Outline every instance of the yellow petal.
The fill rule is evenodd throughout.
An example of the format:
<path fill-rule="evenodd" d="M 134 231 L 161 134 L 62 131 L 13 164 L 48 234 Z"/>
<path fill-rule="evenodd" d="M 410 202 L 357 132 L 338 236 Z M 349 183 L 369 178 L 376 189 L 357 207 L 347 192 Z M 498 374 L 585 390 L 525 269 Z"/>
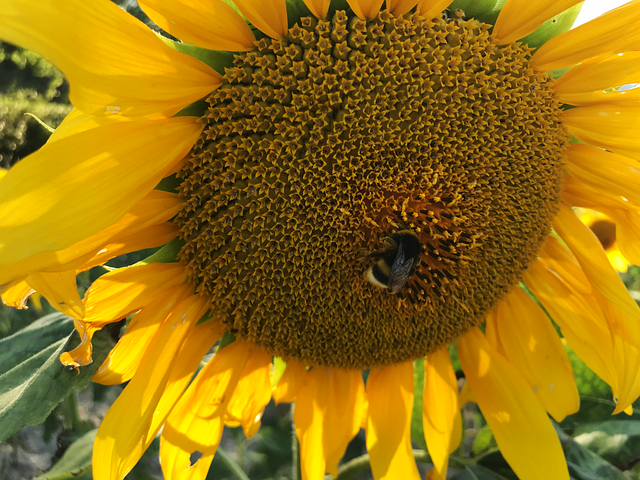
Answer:
<path fill-rule="evenodd" d="M 514 288 L 498 306 L 496 315 L 487 316 L 486 331 L 493 330 L 499 336 L 507 361 L 517 369 L 546 410 L 559 422 L 567 415 L 574 413 L 579 409 L 580 401 L 571 365 L 567 354 L 554 328 L 546 315 L 531 298 L 519 288 Z M 490 334 L 486 333 L 487 340 Z"/>
<path fill-rule="evenodd" d="M 417 5 L 416 13 L 426 18 L 439 17 L 442 11 L 448 7 L 452 0 L 420 0 Z"/>
<path fill-rule="evenodd" d="M 94 255 L 88 255 L 86 260 L 77 266 L 77 271 L 85 271 L 99 265 L 102 265 L 111 259 L 121 255 L 149 248 L 159 247 L 169 242 L 179 236 L 179 225 L 172 223 L 166 222 L 162 224 L 151 226 L 130 235 L 123 236 L 117 235 L 113 237 Z"/>
<path fill-rule="evenodd" d="M 307 371 L 304 365 L 294 360 L 290 360 L 286 365 L 285 369 L 278 383 L 274 389 L 272 395 L 276 404 L 282 402 L 292 402 L 296 399 L 297 393 L 306 380 Z"/>
<path fill-rule="evenodd" d="M 362 405 L 364 398 L 364 386 L 360 371 L 347 371 L 322 367 L 314 367 L 307 375 L 307 380 L 299 392 L 294 412 L 295 430 L 300 443 L 300 462 L 303 480 L 322 480 L 326 471 L 337 477 L 338 462 L 344 454 L 347 446 L 359 430 L 363 414 Z"/>
<path fill-rule="evenodd" d="M 76 319 L 80 319 L 84 318 L 85 312 L 85 308 L 79 295 L 76 280 L 76 273 L 74 269 L 70 271 L 50 273 L 44 272 L 36 272 L 27 277 L 27 283 L 46 298 L 52 307 L 69 316 Z"/>
<path fill-rule="evenodd" d="M 326 471 L 326 463 L 323 438 L 324 420 L 327 407 L 327 393 L 329 386 L 329 370 L 324 367 L 316 367 L 307 372 L 305 384 L 299 389 L 294 410 L 294 424 L 299 443 L 300 465 L 302 480 L 322 480 Z"/>
<path fill-rule="evenodd" d="M 256 348 L 242 341 L 235 341 L 218 352 L 199 373 L 169 415 L 163 429 L 160 445 L 160 461 L 165 480 L 192 478 L 204 479 L 221 438 L 224 425 L 224 415 L 230 398 L 241 376 L 252 349 Z M 203 454 L 195 464 L 191 466 L 190 455 L 197 452 Z"/>
<path fill-rule="evenodd" d="M 385 367 L 371 369 L 367 382 L 368 416 L 366 435 L 366 443 L 370 458 L 371 469 L 376 480 L 393 480 L 397 479 L 418 480 L 420 476 L 412 453 L 411 440 L 411 421 L 413 401 L 413 362 L 406 363 Z M 393 411 L 393 415 L 388 414 Z"/>
<path fill-rule="evenodd" d="M 286 0 L 234 0 L 235 4 L 243 15 L 257 28 L 268 36 L 274 39 L 282 39 L 288 33 L 288 21 L 286 7 Z"/>
<path fill-rule="evenodd" d="M 194 372 L 200 359 L 196 354 L 200 353 L 192 341 L 189 345 L 192 349 L 189 355 L 177 355 L 181 347 L 194 328 L 195 324 L 208 308 L 208 303 L 196 295 L 183 301 L 169 318 L 165 321 L 148 349 L 134 377 L 108 411 L 100 426 L 94 445 L 93 456 L 93 476 L 95 480 L 122 480 L 131 469 L 154 438 L 156 433 L 149 434 L 149 427 L 168 380 L 172 368 L 180 369 L 184 362 L 191 362 Z M 199 338 L 210 338 L 199 331 Z M 185 322 L 177 321 L 184 316 Z M 205 351 L 212 345 L 207 344 Z"/>
<path fill-rule="evenodd" d="M 535 2 L 528 0 L 508 0 L 501 9 L 493 30 L 493 34 L 498 40 L 498 44 L 504 44 L 513 42 L 528 35 L 534 31 L 547 20 L 559 14 L 583 0 L 542 0 Z"/>
<path fill-rule="evenodd" d="M 640 61 L 640 51 L 628 51 L 622 53 L 603 55 L 589 59 L 580 64 L 573 67 L 556 80 L 553 90 L 559 95 L 581 92 L 590 92 L 630 84 L 640 83 L 640 69 L 638 65 Z"/>
<path fill-rule="evenodd" d="M 193 294 L 193 288 L 188 284 L 181 284 L 170 289 L 162 295 L 155 298 L 138 313 L 133 318 L 127 326 L 126 332 L 119 340 L 92 378 L 93 381 L 104 385 L 114 385 L 129 381 L 135 373 L 148 347 L 153 340 L 160 327 L 166 319 L 174 310 L 178 304 Z"/>
<path fill-rule="evenodd" d="M 50 143 L 17 164 L 0 181 L 0 285 L 59 263 L 55 251 L 66 248 L 96 233 L 119 220 L 156 185 L 170 166 L 184 156 L 198 137 L 201 127 L 193 118 L 185 117 L 163 120 L 131 120 L 123 117 L 99 118 L 100 126 Z"/>
<path fill-rule="evenodd" d="M 631 105 L 625 106 L 613 104 L 598 104 L 573 108 L 562 112 L 561 117 L 562 122 L 567 128 L 568 132 L 582 142 L 597 146 L 636 160 L 640 160 L 640 118 L 636 107 Z"/>
<path fill-rule="evenodd" d="M 254 347 L 242 373 L 239 381 L 229 401 L 227 408 L 227 417 L 238 422 L 243 428 L 246 437 L 249 438 L 258 430 L 261 423 L 262 413 L 271 398 L 271 387 L 270 370 L 272 357 L 261 349 Z"/>
<path fill-rule="evenodd" d="M 157 190 L 152 190 L 135 205 L 118 221 L 95 234 L 81 241 L 55 253 L 59 265 L 55 265 L 52 269 L 69 270 L 74 268 L 81 271 L 86 270 L 85 264 L 99 265 L 114 257 L 109 254 L 119 244 L 133 244 L 133 251 L 148 247 L 134 248 L 140 244 L 149 245 L 147 230 L 154 230 L 154 234 L 166 238 L 166 232 L 172 230 L 166 222 L 178 213 L 182 205 L 182 201 L 177 194 L 170 193 Z M 160 228 L 149 228 L 160 224 Z"/>
<path fill-rule="evenodd" d="M 3 303 L 8 306 L 20 309 L 26 309 L 27 299 L 36 291 L 25 281 L 18 281 L 6 286 L 4 289 L 0 290 L 0 295 Z"/>
<path fill-rule="evenodd" d="M 612 54 L 629 50 L 636 51 L 640 42 L 640 1 L 634 0 L 624 5 L 610 11 L 574 29 L 556 36 L 547 42 L 532 56 L 531 63 L 539 70 L 554 70 L 574 65 L 593 57 L 604 54 Z"/>
<path fill-rule="evenodd" d="M 626 273 L 629 265 L 631 265 L 620 251 L 614 247 L 614 249 L 606 252 L 608 260 L 611 264 L 618 272 L 622 273 Z"/>
<path fill-rule="evenodd" d="M 640 319 L 640 309 L 628 292 L 621 279 L 610 265 L 598 239 L 588 227 L 582 223 L 571 208 L 561 204 L 560 208 L 553 223 L 554 228 L 569 247 L 582 267 L 583 271 L 593 287 L 603 295 L 635 317 Z"/>
<path fill-rule="evenodd" d="M 572 349 L 581 360 L 603 380 L 611 386 L 616 397 L 618 389 L 617 375 L 614 369 L 614 360 L 613 345 L 606 321 L 597 305 L 593 305 L 588 296 L 583 295 L 549 271 L 537 260 L 531 264 L 523 279 L 527 286 L 534 294 L 561 329 L 564 338 Z"/>
<path fill-rule="evenodd" d="M 364 386 L 361 370 L 352 370 L 348 371 L 334 368 L 329 371 L 329 388 L 326 392 L 327 397 L 327 406 L 323 428 L 323 438 L 324 454 L 326 462 L 326 471 L 337 478 L 338 464 L 343 456 L 349 443 L 359 431 L 363 416 Z"/>
<path fill-rule="evenodd" d="M 448 459 L 452 445 L 462 433 L 454 434 L 456 427 L 460 428 L 460 409 L 458 401 L 458 389 L 456 376 L 452 366 L 447 347 L 427 356 L 424 367 L 425 375 L 422 416 L 425 439 L 434 469 L 430 477 L 434 480 L 445 480 L 448 466 Z"/>
<path fill-rule="evenodd" d="M 571 175 L 565 177 L 564 190 L 561 195 L 562 200 L 567 204 L 597 210 L 613 219 L 616 217 L 608 212 L 611 210 L 621 210 L 634 209 L 633 205 L 624 198 L 615 195 L 602 188 L 593 184 L 589 185 L 579 180 Z"/>
<path fill-rule="evenodd" d="M 1 0 L 0 5 L 0 38 L 4 40 L 34 51 L 48 59 L 63 72 L 70 82 L 70 99 L 74 106 L 86 113 L 108 115 L 113 113 L 136 116 L 158 113 L 171 116 L 186 106 L 207 95 L 221 84 L 221 77 L 214 71 L 194 58 L 176 51 L 165 44 L 141 22 L 111 2 L 86 2 L 82 0 L 70 0 L 62 3 L 55 0 Z"/>
<path fill-rule="evenodd" d="M 620 105 L 625 106 L 637 104 L 640 99 L 640 88 L 636 88 L 626 90 L 601 91 L 570 93 L 557 95 L 558 100 L 569 105 L 582 106 L 589 106 L 597 104 L 606 104 L 610 106 Z"/>
<path fill-rule="evenodd" d="M 614 390 L 614 399 L 617 403 L 614 413 L 618 413 L 628 407 L 640 394 L 640 326 L 637 315 L 631 315 L 605 297 L 599 292 L 593 290 L 589 281 L 582 271 L 576 258 L 555 238 L 551 237 L 546 242 L 541 252 L 541 262 L 550 269 L 568 285 L 585 293 L 589 303 L 589 308 L 594 312 L 600 311 L 605 318 L 613 346 L 613 356 L 612 365 L 616 375 L 615 383 L 617 386 Z"/>
<path fill-rule="evenodd" d="M 608 322 L 614 346 L 615 366 L 618 377 L 618 394 L 614 399 L 616 406 L 613 414 L 619 413 L 630 407 L 640 394 L 640 324 L 638 320 L 638 315 L 631 315 L 603 296 L 598 292 L 594 292 L 597 299 Z"/>
<path fill-rule="evenodd" d="M 587 145 L 575 143 L 570 145 L 567 151 L 567 158 L 568 162 L 567 169 L 570 174 L 589 186 L 604 189 L 614 195 L 625 197 L 633 205 L 640 206 L 640 170 L 638 163 L 625 157 Z"/>
<path fill-rule="evenodd" d="M 419 0 L 387 0 L 386 7 L 393 15 L 397 16 L 401 16 L 407 13 L 416 6 L 419 2 Z"/>
<path fill-rule="evenodd" d="M 373 20 L 378 14 L 382 6 L 383 0 L 347 0 L 347 2 L 355 14 L 360 18 L 364 20 L 366 19 Z"/>
<path fill-rule="evenodd" d="M 490 346 L 478 328 L 473 328 L 458 340 L 458 352 L 461 364 L 482 413 L 491 429 L 502 454 L 517 476 L 523 480 L 537 479 L 544 480 L 552 479 L 557 480 L 570 479 L 560 442 L 555 431 L 544 410 L 530 388 L 513 366 Z"/>
<path fill-rule="evenodd" d="M 147 305 L 157 296 L 163 294 L 166 290 L 183 282 L 186 277 L 186 273 L 183 266 L 179 263 L 152 263 L 125 267 L 111 271 L 100 277 L 90 286 L 85 295 L 84 301 L 86 308 L 85 323 L 103 326 L 103 325 L 121 319 Z"/>
<path fill-rule="evenodd" d="M 640 236 L 640 216 L 637 211 L 625 210 L 611 210 L 609 214 L 616 224 L 616 229 L 617 247 L 629 263 L 636 265 L 640 265 L 640 242 L 637 241 Z"/>
<path fill-rule="evenodd" d="M 316 18 L 321 19 L 325 19 L 327 15 L 330 4 L 330 0 L 304 0 L 304 2 L 307 7 Z"/>
<path fill-rule="evenodd" d="M 208 0 L 204 2 L 196 0 L 173 0 L 169 2 L 162 0 L 141 0 L 137 2 L 147 15 L 161 28 L 173 36 L 187 43 L 211 50 L 234 51 L 248 51 L 254 49 L 255 38 L 248 25 L 234 9 L 222 0 Z"/>

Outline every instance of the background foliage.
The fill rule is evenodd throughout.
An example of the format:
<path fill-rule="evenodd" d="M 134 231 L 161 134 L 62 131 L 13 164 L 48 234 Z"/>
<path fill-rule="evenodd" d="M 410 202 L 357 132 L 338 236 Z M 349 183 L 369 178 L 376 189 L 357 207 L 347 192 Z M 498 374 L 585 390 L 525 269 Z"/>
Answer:
<path fill-rule="evenodd" d="M 88 382 L 92 372 L 87 370 L 80 375 L 62 368 L 56 359 L 60 351 L 75 342 L 71 322 L 38 297 L 33 296 L 26 311 L 0 306 L 0 421 L 0 479 L 21 480 L 35 477 L 39 480 L 91 479 L 91 448 L 99 423 L 123 386 L 106 387 Z M 580 480 L 640 480 L 640 402 L 635 402 L 633 415 L 610 416 L 614 408 L 610 388 L 569 351 L 581 397 L 581 409 L 557 426 L 573 479 Z M 50 133 L 27 113 L 33 114 L 52 127 L 56 127 L 72 107 L 68 102 L 68 86 L 63 76 L 48 62 L 35 54 L 5 43 L 0 43 L 0 167 L 7 168 L 44 144 Z M 208 479 L 282 479 L 299 478 L 295 462 L 297 444 L 292 430 L 291 407 L 287 404 L 276 406 L 272 403 L 267 408 L 260 431 L 248 441 L 239 429 L 227 429 L 209 474 Z M 459 449 L 452 455 L 449 478 L 461 480 L 503 480 L 516 478 L 498 450 L 494 439 L 476 405 L 468 403 L 463 410 L 464 435 Z M 364 435 L 362 430 L 348 448 L 339 479 L 372 479 L 367 463 Z M 424 443 L 420 415 L 422 362 L 416 361 L 416 393 L 412 429 L 416 457 L 423 474 L 431 467 Z M 162 479 L 158 461 L 157 439 L 127 478 L 134 480 Z M 640 268 L 632 267 L 622 278 L 636 300 L 640 300 Z M 109 349 L 117 332 L 107 332 L 96 338 L 96 368 L 100 364 L 99 357 Z M 105 269 L 97 268 L 78 276 L 78 286 L 81 294 Z M 61 382 L 45 394 L 38 385 L 40 375 L 52 375 L 52 368 Z M 113 259 L 112 266 L 129 264 L 147 256 L 148 250 Z M 140 19 L 150 24 L 133 0 L 115 1 Z M 450 351 L 461 382 L 465 381 L 453 346 Z"/>

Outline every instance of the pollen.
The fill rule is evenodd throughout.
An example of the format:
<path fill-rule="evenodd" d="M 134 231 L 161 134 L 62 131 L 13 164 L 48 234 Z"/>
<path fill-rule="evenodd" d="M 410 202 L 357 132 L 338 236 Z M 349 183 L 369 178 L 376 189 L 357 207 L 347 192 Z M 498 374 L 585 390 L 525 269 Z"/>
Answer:
<path fill-rule="evenodd" d="M 179 174 L 184 204 L 177 218 L 184 244 L 179 256 L 198 292 L 210 300 L 212 311 L 237 335 L 286 360 L 294 358 L 308 365 L 363 369 L 410 360 L 434 351 L 483 321 L 486 314 L 521 277 L 547 235 L 559 201 L 567 136 L 559 121 L 560 105 L 553 93 L 551 78 L 529 66 L 530 49 L 520 44 L 497 45 L 486 24 L 459 19 L 425 18 L 412 13 L 398 18 L 384 11 L 370 22 L 337 11 L 328 21 L 302 17 L 283 40 L 260 39 L 254 51 L 237 55 L 220 88 L 210 95 L 202 134 Z M 375 260 L 370 257 L 395 230 L 414 229 L 422 246 L 419 265 L 398 295 L 370 284 L 365 273 Z"/>

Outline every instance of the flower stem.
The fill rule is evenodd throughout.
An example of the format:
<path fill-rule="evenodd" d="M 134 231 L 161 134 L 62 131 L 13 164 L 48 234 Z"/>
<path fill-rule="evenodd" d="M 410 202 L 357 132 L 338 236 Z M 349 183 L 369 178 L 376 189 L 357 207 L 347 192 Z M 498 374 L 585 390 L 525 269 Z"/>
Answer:
<path fill-rule="evenodd" d="M 294 403 L 291 403 L 290 413 L 291 419 L 292 430 L 291 439 L 292 463 L 292 473 L 291 480 L 297 480 L 299 477 L 298 473 L 299 469 L 299 460 L 298 441 L 295 428 L 294 419 Z"/>
<path fill-rule="evenodd" d="M 218 449 L 216 454 L 222 461 L 235 478 L 239 480 L 251 480 L 247 475 L 237 463 L 222 449 Z"/>
<path fill-rule="evenodd" d="M 72 392 L 67 398 L 64 402 L 64 425 L 65 429 L 74 431 L 80 426 L 81 420 L 79 415 L 77 395 L 76 392 Z"/>
<path fill-rule="evenodd" d="M 368 468 L 370 464 L 369 461 L 369 454 L 365 454 L 355 458 L 344 464 L 339 468 L 336 480 L 348 480 L 358 473 Z M 430 458 L 427 452 L 420 450 L 413 450 L 413 455 L 416 462 L 424 463 L 425 462 L 430 462 Z"/>

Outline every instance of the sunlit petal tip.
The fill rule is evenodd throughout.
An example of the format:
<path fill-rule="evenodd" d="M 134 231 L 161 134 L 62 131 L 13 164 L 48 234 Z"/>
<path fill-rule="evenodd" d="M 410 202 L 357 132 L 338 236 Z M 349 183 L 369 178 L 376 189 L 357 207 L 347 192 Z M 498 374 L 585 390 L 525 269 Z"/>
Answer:
<path fill-rule="evenodd" d="M 513 42 L 528 35 L 534 31 L 547 20 L 559 14 L 583 0 L 543 0 L 536 2 L 532 2 L 529 0 L 508 0 L 502 8 L 494 26 L 493 33 L 498 40 L 499 45 Z"/>
<path fill-rule="evenodd" d="M 286 6 L 286 0 L 235 0 L 234 2 L 240 11 L 251 23 L 251 24 L 270 37 L 274 39 L 281 39 L 288 34 L 288 20 Z"/>

